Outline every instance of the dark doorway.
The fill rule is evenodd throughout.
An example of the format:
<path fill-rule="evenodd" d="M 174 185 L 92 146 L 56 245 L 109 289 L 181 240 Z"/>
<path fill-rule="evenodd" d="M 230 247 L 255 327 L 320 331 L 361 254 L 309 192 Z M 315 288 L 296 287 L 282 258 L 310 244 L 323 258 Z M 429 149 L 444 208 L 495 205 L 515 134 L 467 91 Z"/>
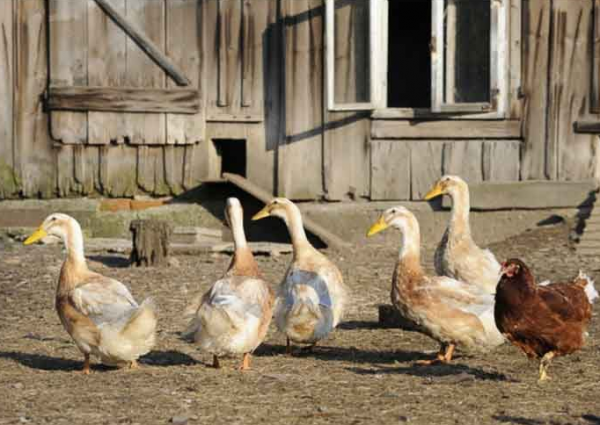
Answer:
<path fill-rule="evenodd" d="M 388 107 L 405 108 L 431 108 L 431 67 L 430 46 L 432 31 L 432 1 L 426 0 L 389 1 L 388 71 Z"/>
<path fill-rule="evenodd" d="M 217 139 L 213 140 L 217 153 L 220 158 L 221 166 L 221 174 L 226 173 L 230 173 L 237 174 L 244 177 L 246 176 L 246 140 L 234 139 Z"/>

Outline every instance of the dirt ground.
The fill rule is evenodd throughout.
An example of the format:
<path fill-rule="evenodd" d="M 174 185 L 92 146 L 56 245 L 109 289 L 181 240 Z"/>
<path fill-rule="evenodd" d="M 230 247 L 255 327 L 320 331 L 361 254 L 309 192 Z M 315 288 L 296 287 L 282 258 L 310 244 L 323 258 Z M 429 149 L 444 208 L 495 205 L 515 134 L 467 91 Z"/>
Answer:
<path fill-rule="evenodd" d="M 211 358 L 178 337 L 185 324 L 182 314 L 187 302 L 199 291 L 204 291 L 224 272 L 230 257 L 209 255 L 176 257 L 176 265 L 165 269 L 138 269 L 126 267 L 126 258 L 117 254 L 89 255 L 90 268 L 129 284 L 138 301 L 152 295 L 161 307 L 158 344 L 153 352 L 142 358 L 140 370 L 115 370 L 96 365 L 92 376 L 81 375 L 82 357 L 59 322 L 53 306 L 55 286 L 63 256 L 61 246 L 24 246 L 0 241 L 0 423 L 145 424 L 157 423 L 222 424 L 252 423 L 311 424 L 337 423 L 500 424 L 600 424 L 600 406 L 598 402 L 600 323 L 595 313 L 588 344 L 581 352 L 555 361 L 549 371 L 554 380 L 542 385 L 537 383 L 537 365 L 527 360 L 517 349 L 507 344 L 491 353 L 480 355 L 459 352 L 454 364 L 428 367 L 416 366 L 414 361 L 428 357 L 438 348 L 435 342 L 417 333 L 380 327 L 377 322 L 377 305 L 389 302 L 390 277 L 397 254 L 397 246 L 373 246 L 348 252 L 328 254 L 340 267 L 354 295 L 344 322 L 313 354 L 284 355 L 284 338 L 272 328 L 265 343 L 256 351 L 251 372 L 236 371 L 240 359 L 225 360 L 221 371 L 208 367 Z M 600 258 L 579 258 L 568 245 L 566 224 L 541 228 L 492 246 L 497 257 L 518 256 L 530 264 L 541 280 L 572 277 L 581 268 L 597 279 L 600 271 Z M 263 271 L 274 287 L 284 273 L 290 256 L 257 258 Z M 431 269 L 432 249 L 423 252 L 425 265 Z"/>

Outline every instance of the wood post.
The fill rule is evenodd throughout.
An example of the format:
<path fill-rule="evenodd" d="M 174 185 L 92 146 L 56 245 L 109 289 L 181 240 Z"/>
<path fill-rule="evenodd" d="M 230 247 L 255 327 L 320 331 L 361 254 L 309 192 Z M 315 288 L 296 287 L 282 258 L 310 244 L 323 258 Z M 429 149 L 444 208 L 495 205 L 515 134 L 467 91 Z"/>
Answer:
<path fill-rule="evenodd" d="M 131 263 L 137 266 L 168 266 L 169 246 L 169 242 L 172 231 L 170 226 L 167 222 L 150 219 L 143 220 L 139 219 L 131 222 L 130 229 L 132 233 L 133 245 L 130 259 Z"/>

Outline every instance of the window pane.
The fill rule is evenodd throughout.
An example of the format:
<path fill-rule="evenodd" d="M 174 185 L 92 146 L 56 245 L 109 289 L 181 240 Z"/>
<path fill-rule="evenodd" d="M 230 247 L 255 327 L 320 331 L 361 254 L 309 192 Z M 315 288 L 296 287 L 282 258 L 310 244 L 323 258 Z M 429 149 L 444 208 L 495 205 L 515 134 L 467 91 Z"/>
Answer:
<path fill-rule="evenodd" d="M 335 85 L 334 93 L 335 104 L 371 102 L 370 89 L 370 71 L 369 67 L 370 45 L 369 16 L 370 0 L 335 0 L 334 26 L 335 30 L 334 38 L 335 42 L 334 51 L 335 58 L 334 65 L 334 77 Z"/>
<path fill-rule="evenodd" d="M 490 0 L 445 0 L 445 6 L 445 74 L 444 79 L 445 83 L 444 98 L 444 103 L 490 102 L 490 49 L 491 15 Z"/>
<path fill-rule="evenodd" d="M 389 1 L 388 45 L 388 52 L 387 107 L 431 108 L 431 57 L 430 48 L 432 29 L 432 2 L 420 0 Z"/>

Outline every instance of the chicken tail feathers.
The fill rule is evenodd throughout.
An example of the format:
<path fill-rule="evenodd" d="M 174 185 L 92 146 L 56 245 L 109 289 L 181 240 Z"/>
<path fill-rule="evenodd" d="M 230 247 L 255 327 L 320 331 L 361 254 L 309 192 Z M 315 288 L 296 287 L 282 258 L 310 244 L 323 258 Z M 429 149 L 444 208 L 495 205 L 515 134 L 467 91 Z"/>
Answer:
<path fill-rule="evenodd" d="M 576 279 L 576 283 L 582 286 L 590 303 L 593 304 L 594 300 L 598 298 L 599 294 L 596 289 L 594 285 L 594 281 L 587 275 L 581 271 L 580 272 Z"/>

